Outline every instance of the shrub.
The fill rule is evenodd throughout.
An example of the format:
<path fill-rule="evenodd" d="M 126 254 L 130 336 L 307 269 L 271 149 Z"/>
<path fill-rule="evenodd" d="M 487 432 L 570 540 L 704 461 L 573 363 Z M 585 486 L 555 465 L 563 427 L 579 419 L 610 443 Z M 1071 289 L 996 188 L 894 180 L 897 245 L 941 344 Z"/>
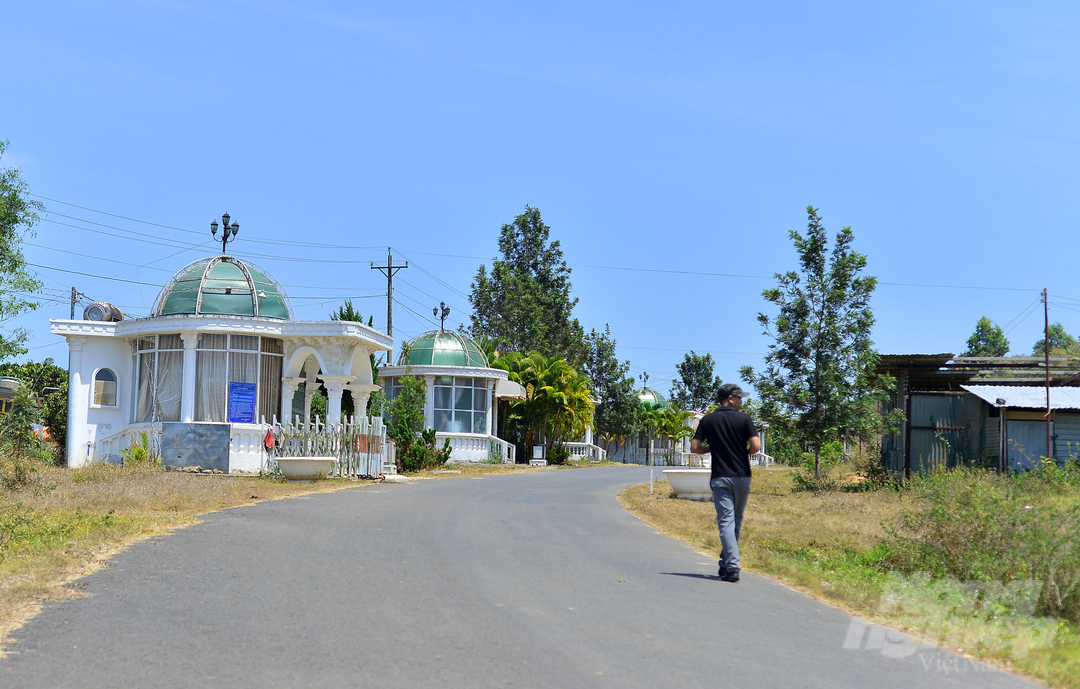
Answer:
<path fill-rule="evenodd" d="M 132 436 L 132 442 L 128 448 L 121 450 L 121 455 L 123 459 L 123 463 L 125 467 L 157 467 L 161 465 L 160 458 L 156 454 L 153 449 L 149 435 L 145 432 L 141 432 L 137 439 Z"/>
<path fill-rule="evenodd" d="M 1062 469 L 1050 462 L 1023 475 L 1003 475 L 993 471 L 960 468 L 912 478 L 909 488 L 919 504 L 887 529 L 888 563 L 904 572 L 928 571 L 935 576 L 951 576 L 963 581 L 995 581 L 1004 584 L 1021 579 L 1033 579 L 1042 584 L 1038 612 L 1080 623 L 1080 501 L 1076 492 L 1080 485 L 1080 471 L 1071 466 Z"/>

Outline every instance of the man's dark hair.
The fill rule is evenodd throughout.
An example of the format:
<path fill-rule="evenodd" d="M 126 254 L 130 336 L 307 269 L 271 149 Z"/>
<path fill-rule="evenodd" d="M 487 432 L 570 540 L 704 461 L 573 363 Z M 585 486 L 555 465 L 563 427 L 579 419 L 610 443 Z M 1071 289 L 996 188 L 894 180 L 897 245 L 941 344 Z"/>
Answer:
<path fill-rule="evenodd" d="M 732 383 L 721 385 L 718 389 L 716 399 L 719 404 L 723 402 L 733 395 L 742 398 L 746 397 L 745 392 L 737 385 Z"/>

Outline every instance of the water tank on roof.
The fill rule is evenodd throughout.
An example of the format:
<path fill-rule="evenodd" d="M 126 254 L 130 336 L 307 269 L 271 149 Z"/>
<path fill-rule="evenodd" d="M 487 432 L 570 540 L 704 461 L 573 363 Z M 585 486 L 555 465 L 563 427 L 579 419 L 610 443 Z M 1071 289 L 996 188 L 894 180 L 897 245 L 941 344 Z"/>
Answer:
<path fill-rule="evenodd" d="M 117 307 L 107 302 L 99 301 L 95 301 L 88 305 L 84 310 L 83 316 L 84 320 L 94 321 L 117 322 L 124 320 L 123 312 Z"/>

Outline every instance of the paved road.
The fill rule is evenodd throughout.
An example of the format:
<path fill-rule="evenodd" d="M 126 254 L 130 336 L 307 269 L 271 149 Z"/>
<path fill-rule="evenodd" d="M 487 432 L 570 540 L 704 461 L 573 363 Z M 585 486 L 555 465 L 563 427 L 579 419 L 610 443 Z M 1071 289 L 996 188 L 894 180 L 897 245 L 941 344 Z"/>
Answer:
<path fill-rule="evenodd" d="M 116 557 L 111 566 L 85 579 L 85 598 L 52 604 L 19 633 L 0 669 L 0 687 L 26 688 L 205 687 L 784 687 L 1020 687 L 1033 686 L 928 647 L 896 659 L 898 644 L 869 632 L 844 649 L 852 618 L 762 577 L 746 575 L 737 586 L 715 580 L 715 562 L 642 524 L 618 505 L 614 495 L 625 486 L 647 480 L 648 471 L 635 466 L 374 485 L 306 498 L 263 503 L 210 515 L 199 525 L 136 546 Z"/>

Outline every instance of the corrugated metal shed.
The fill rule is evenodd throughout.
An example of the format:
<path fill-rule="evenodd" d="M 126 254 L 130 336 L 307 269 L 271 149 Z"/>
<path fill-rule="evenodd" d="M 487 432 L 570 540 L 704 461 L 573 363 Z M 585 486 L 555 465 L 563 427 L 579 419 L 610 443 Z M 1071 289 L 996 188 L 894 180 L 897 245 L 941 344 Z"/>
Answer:
<path fill-rule="evenodd" d="M 1046 387 L 1031 386 L 979 385 L 961 385 L 961 388 L 977 396 L 991 405 L 996 406 L 999 398 L 1005 400 L 1004 407 L 1026 409 L 1046 409 Z M 1080 388 L 1072 387 L 1050 387 L 1050 406 L 1052 410 L 1080 410 Z"/>

